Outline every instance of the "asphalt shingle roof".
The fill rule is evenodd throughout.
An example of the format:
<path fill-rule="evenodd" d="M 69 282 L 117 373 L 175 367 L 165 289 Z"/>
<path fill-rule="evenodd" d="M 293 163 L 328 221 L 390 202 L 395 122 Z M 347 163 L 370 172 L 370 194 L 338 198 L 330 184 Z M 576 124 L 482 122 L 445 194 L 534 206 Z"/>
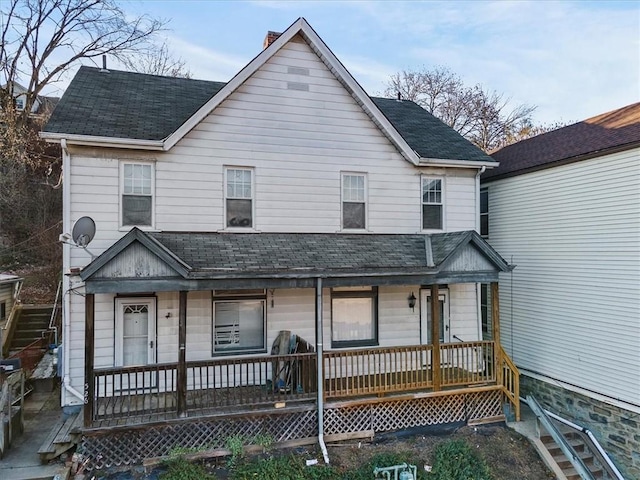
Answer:
<path fill-rule="evenodd" d="M 425 241 L 425 235 L 417 234 L 398 235 L 390 234 L 323 234 L 301 233 L 262 233 L 258 234 L 179 232 L 149 233 L 175 255 L 197 272 L 251 272 L 255 273 L 294 272 L 385 270 L 407 271 L 428 269 Z M 434 262 L 437 267 L 464 241 L 468 238 L 471 232 L 457 232 L 430 235 Z"/>
<path fill-rule="evenodd" d="M 564 161 L 577 160 L 605 154 L 612 149 L 640 147 L 640 102 L 552 131 L 510 145 L 492 154 L 493 159 L 500 162 L 500 166 L 483 174 L 482 181 L 492 180 L 553 166 Z"/>
<path fill-rule="evenodd" d="M 83 66 L 78 71 L 53 113 L 44 131 L 53 133 L 147 140 L 162 140 L 175 131 L 222 88 L 226 83 L 159 76 L 113 70 L 103 71 L 97 68 Z M 373 97 L 373 101 L 411 147 L 422 157 L 454 160 L 491 161 L 491 158 L 441 121 L 413 102 Z"/>
<path fill-rule="evenodd" d="M 490 157 L 466 139 L 453 129 L 412 101 L 391 99 L 387 98 L 371 97 L 372 100 L 403 137 L 406 142 L 423 158 L 471 160 L 484 161 L 493 161 Z"/>
<path fill-rule="evenodd" d="M 226 83 L 159 76 L 113 70 L 103 71 L 97 68 L 82 66 L 77 73 L 54 110 L 44 130 L 46 132 L 119 138 L 154 140 L 162 140 L 176 130 L 205 103 L 223 87 Z"/>

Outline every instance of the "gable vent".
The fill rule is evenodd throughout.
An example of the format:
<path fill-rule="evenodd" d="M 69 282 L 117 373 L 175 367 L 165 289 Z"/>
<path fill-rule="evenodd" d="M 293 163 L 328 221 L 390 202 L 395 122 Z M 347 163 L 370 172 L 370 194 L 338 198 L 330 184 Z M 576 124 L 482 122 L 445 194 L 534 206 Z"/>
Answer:
<path fill-rule="evenodd" d="M 308 91 L 309 91 L 309 84 L 305 83 L 295 82 L 287 82 L 287 87 L 289 90 Z"/>
<path fill-rule="evenodd" d="M 309 76 L 310 72 L 308 68 L 301 67 L 297 67 L 289 66 L 288 69 L 288 73 L 291 74 Z"/>

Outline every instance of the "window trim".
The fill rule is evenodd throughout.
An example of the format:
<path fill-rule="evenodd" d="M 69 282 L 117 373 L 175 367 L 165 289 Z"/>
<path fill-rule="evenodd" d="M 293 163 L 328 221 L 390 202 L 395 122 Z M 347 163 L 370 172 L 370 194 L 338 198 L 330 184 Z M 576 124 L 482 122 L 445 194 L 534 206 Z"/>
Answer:
<path fill-rule="evenodd" d="M 231 294 L 227 291 L 223 291 L 221 295 L 216 295 L 216 290 L 212 294 L 211 342 L 211 354 L 213 358 L 224 356 L 242 355 L 251 354 L 262 354 L 267 352 L 267 295 L 265 290 L 261 293 L 253 292 L 245 294 L 241 293 Z M 216 303 L 244 302 L 242 301 L 261 301 L 263 308 L 263 348 L 251 348 L 216 351 L 216 327 L 215 323 L 216 317 Z"/>
<path fill-rule="evenodd" d="M 1 303 L 0 301 L 0 321 L 3 320 L 5 320 L 7 317 L 7 303 L 6 301 L 2 301 Z"/>
<path fill-rule="evenodd" d="M 379 346 L 379 300 L 378 287 L 374 286 L 366 289 L 331 289 L 330 294 L 331 320 L 331 329 L 330 333 L 331 347 L 336 349 L 345 348 L 364 347 Z M 339 341 L 333 340 L 334 324 L 334 313 L 333 302 L 334 298 L 372 298 L 372 304 L 373 338 L 353 341 L 349 340 L 345 341 Z"/>
<path fill-rule="evenodd" d="M 421 230 L 424 231 L 440 232 L 446 230 L 445 199 L 446 192 L 445 187 L 445 176 L 429 175 L 420 175 L 420 216 Z M 424 205 L 440 205 L 441 209 L 441 228 L 425 228 L 424 223 Z M 440 187 L 441 199 L 439 203 L 428 202 L 424 202 L 424 186 L 425 182 L 431 180 L 440 180 Z"/>
<path fill-rule="evenodd" d="M 342 171 L 340 177 L 340 196 L 341 200 L 340 205 L 340 231 L 357 232 L 367 231 L 369 223 L 368 216 L 368 180 L 366 172 L 360 172 Z M 349 228 L 344 226 L 344 203 L 360 203 L 358 202 L 345 202 L 344 195 L 344 182 L 346 176 L 353 176 L 362 177 L 364 180 L 364 193 L 363 191 L 364 199 L 364 227 L 360 228 Z"/>
<path fill-rule="evenodd" d="M 225 165 L 223 171 L 223 230 L 228 231 L 249 231 L 256 230 L 256 218 L 255 171 L 255 167 L 249 167 L 229 165 Z M 228 193 L 227 189 L 228 183 L 228 174 L 229 170 L 239 170 L 251 172 L 251 225 L 246 227 L 238 226 L 228 226 L 227 221 L 228 217 L 227 204 L 227 199 L 237 199 L 234 197 L 228 197 Z M 236 198 L 242 200 L 248 200 L 245 198 Z"/>
<path fill-rule="evenodd" d="M 489 191 L 488 187 L 483 187 L 480 189 L 479 222 L 479 231 L 480 235 L 484 238 L 489 238 L 490 231 L 489 224 L 490 207 L 489 200 Z M 482 206 L 482 196 L 486 194 L 486 211 L 483 211 Z M 486 217 L 486 231 L 487 232 L 483 233 L 482 224 L 482 220 L 483 216 Z"/>
<path fill-rule="evenodd" d="M 156 208 L 155 204 L 156 198 L 155 167 L 155 162 L 132 160 L 119 161 L 119 206 L 118 219 L 119 231 L 128 231 L 135 227 L 147 231 L 155 229 L 155 220 Z M 151 197 L 151 225 L 123 225 L 123 219 L 124 209 L 123 205 L 124 187 L 124 175 L 125 165 L 148 165 L 151 169 Z"/>

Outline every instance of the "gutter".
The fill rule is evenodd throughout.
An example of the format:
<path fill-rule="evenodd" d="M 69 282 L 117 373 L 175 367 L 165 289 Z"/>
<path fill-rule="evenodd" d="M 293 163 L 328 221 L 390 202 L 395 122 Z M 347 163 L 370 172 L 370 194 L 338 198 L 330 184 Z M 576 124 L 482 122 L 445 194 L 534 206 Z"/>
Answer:
<path fill-rule="evenodd" d="M 473 167 L 477 168 L 481 167 L 485 169 L 488 167 L 493 168 L 499 166 L 499 162 L 489 160 L 485 161 L 463 160 L 440 159 L 436 158 L 427 158 L 421 157 L 418 166 L 431 166 L 454 167 Z"/>
<path fill-rule="evenodd" d="M 325 463 L 329 465 L 329 458 L 327 448 L 324 440 L 323 421 L 324 397 L 323 349 L 323 309 L 322 286 L 322 278 L 318 277 L 316 285 L 316 344 L 317 366 L 317 402 L 318 424 L 318 442 L 322 452 Z"/>
<path fill-rule="evenodd" d="M 65 391 L 73 395 L 84 403 L 84 395 L 71 386 L 70 375 L 70 356 L 69 352 L 70 326 L 70 294 L 71 292 L 69 275 L 66 275 L 64 269 L 70 267 L 70 246 L 67 242 L 63 242 L 63 270 L 62 274 L 63 288 L 63 326 L 62 330 L 63 348 L 63 373 L 62 384 Z M 70 156 L 66 139 L 61 137 L 60 142 L 62 152 L 63 168 L 62 166 L 63 184 L 63 232 L 71 232 L 70 185 Z"/>
<path fill-rule="evenodd" d="M 164 140 L 150 140 L 122 138 L 114 138 L 98 136 L 80 135 L 66 135 L 48 132 L 41 132 L 40 137 L 45 140 L 52 143 L 65 143 L 64 149 L 69 145 L 120 148 L 134 149 L 155 150 L 162 151 L 166 150 Z"/>

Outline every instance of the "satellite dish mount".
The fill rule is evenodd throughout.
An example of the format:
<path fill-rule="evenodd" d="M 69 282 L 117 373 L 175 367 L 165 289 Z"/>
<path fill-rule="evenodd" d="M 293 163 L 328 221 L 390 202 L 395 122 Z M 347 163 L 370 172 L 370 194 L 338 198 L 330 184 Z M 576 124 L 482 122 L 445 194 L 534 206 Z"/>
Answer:
<path fill-rule="evenodd" d="M 72 238 L 75 245 L 84 249 L 90 254 L 93 260 L 95 257 L 86 247 L 94 238 L 96 230 L 95 222 L 91 217 L 83 216 L 75 222 L 72 232 Z"/>

